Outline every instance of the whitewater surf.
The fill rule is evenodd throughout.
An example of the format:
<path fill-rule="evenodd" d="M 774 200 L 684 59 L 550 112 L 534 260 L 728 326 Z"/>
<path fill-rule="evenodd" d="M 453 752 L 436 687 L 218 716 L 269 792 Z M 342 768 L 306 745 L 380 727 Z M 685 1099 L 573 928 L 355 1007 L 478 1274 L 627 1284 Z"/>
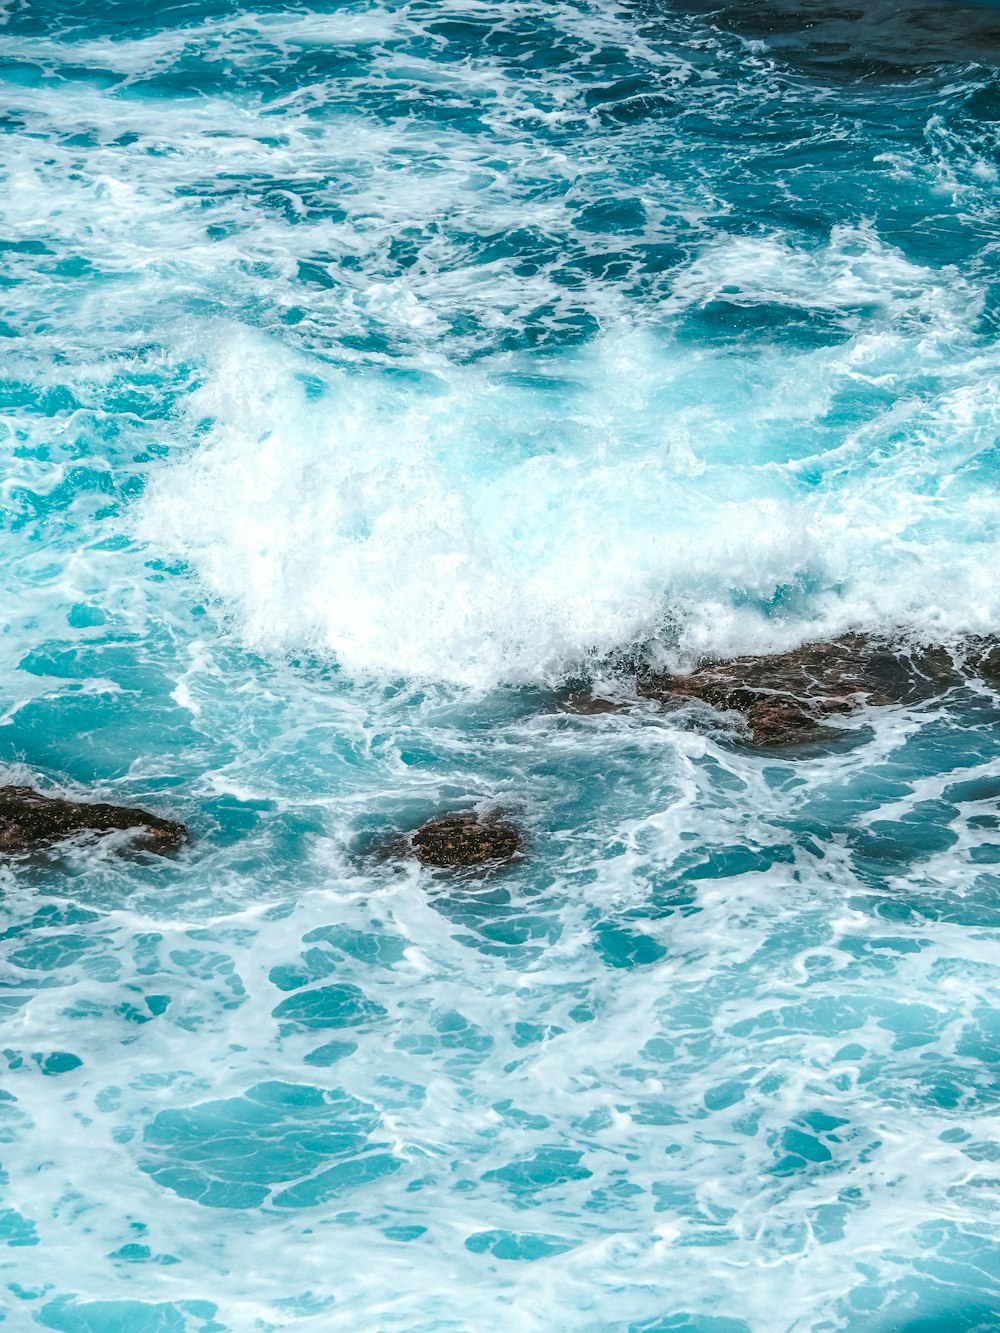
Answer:
<path fill-rule="evenodd" d="M 1000 1082 L 1000 699 L 989 675 L 968 671 L 933 692 L 875 700 L 861 693 L 805 744 L 758 745 L 736 706 L 660 698 L 642 682 L 863 635 L 947 653 L 1000 632 L 998 291 L 1000 23 L 995 5 L 905 3 L 846 12 L 810 0 L 452 3 L 8 0 L 0 18 L 3 620 L 0 783 L 60 799 L 76 824 L 0 861 L 0 1323 L 75 1333 L 329 1333 L 949 1333 L 1000 1328 L 996 1167 Z M 86 821 L 88 802 L 188 834 L 156 852 Z"/>

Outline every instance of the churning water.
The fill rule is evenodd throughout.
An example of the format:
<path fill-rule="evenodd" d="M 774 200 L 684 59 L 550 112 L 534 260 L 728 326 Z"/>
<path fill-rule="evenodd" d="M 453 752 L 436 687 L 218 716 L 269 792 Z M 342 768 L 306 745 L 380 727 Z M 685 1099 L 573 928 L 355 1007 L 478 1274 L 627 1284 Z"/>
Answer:
<path fill-rule="evenodd" d="M 837 742 L 770 758 L 734 745 L 723 721 L 641 705 L 597 716 L 558 711 L 559 686 L 587 675 L 628 697 L 623 661 L 769 650 L 853 628 L 902 627 L 937 641 L 1000 627 L 1000 10 L 946 0 L 834 7 L 831 0 L 554 0 L 244 3 L 222 0 L 6 0 L 0 32 L 3 633 L 0 637 L 1 778 L 147 808 L 188 822 L 192 844 L 174 860 L 84 843 L 1 867 L 0 1322 L 67 1333 L 327 1333 L 949 1333 L 1000 1328 L 1000 699 L 971 685 L 929 705 L 861 712 Z M 528 831 L 528 854 L 507 873 L 471 881 L 369 856 L 371 839 L 471 805 L 510 810 Z"/>

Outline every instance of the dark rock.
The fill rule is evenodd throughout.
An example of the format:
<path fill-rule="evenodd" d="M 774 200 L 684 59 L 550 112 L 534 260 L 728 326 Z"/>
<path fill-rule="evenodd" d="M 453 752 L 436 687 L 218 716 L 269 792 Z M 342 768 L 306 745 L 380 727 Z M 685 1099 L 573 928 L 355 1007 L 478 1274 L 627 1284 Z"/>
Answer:
<path fill-rule="evenodd" d="M 994 688 L 1000 688 L 1000 640 L 981 636 L 968 639 L 965 645 L 964 664 L 968 673 L 979 676 Z"/>
<path fill-rule="evenodd" d="M 446 816 L 426 823 L 412 835 L 412 845 L 418 860 L 427 865 L 437 867 L 466 867 L 511 860 L 523 847 L 522 835 L 515 825 L 501 818 L 480 817 L 470 811 Z"/>
<path fill-rule="evenodd" d="M 588 694 L 581 691 L 577 691 L 558 697 L 556 705 L 560 711 L 584 715 L 597 715 L 620 712 L 624 711 L 626 706 L 621 702 L 605 698 L 599 695 Z"/>
<path fill-rule="evenodd" d="M 862 705 L 912 704 L 931 698 L 960 682 L 975 666 L 970 657 L 962 658 L 941 647 L 916 646 L 868 635 L 850 634 L 834 640 L 806 644 L 787 652 L 704 663 L 689 675 L 652 674 L 639 681 L 639 694 L 671 706 L 695 698 L 721 711 L 742 713 L 754 744 L 763 747 L 800 744 L 822 737 L 826 719 L 848 714 Z M 985 661 L 989 650 L 984 647 L 979 655 Z"/>
<path fill-rule="evenodd" d="M 102 803 L 85 803 L 47 797 L 28 787 L 2 786 L 0 790 L 0 852 L 18 851 L 37 844 L 54 841 L 85 831 L 137 830 L 139 844 L 148 850 L 165 851 L 174 849 L 186 839 L 186 829 L 182 824 L 155 816 L 142 810 Z"/>

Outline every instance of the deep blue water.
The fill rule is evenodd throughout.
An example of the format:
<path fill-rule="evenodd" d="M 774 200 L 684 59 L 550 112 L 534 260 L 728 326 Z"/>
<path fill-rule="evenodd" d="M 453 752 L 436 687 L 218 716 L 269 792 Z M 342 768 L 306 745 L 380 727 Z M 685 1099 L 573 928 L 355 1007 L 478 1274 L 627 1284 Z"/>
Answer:
<path fill-rule="evenodd" d="M 600 716 L 559 712 L 558 689 L 585 675 L 628 700 L 628 655 L 686 665 L 701 655 L 774 649 L 850 628 L 900 627 L 939 641 L 1000 626 L 1000 132 L 1000 8 L 919 0 L 832 7 L 832 0 L 238 4 L 209 0 L 6 0 L 0 32 L 3 632 L 0 636 L 0 777 L 79 797 L 137 804 L 188 822 L 193 840 L 175 860 L 84 841 L 0 866 L 0 1323 L 75 1333 L 214 1333 L 285 1329 L 374 1333 L 953 1333 L 1000 1329 L 1000 698 L 983 685 L 914 707 L 863 711 L 807 754 L 765 756 L 735 744 L 725 719 L 640 705 Z M 508 873 L 476 880 L 379 860 L 371 844 L 436 812 L 503 807 L 525 824 L 528 854 Z"/>

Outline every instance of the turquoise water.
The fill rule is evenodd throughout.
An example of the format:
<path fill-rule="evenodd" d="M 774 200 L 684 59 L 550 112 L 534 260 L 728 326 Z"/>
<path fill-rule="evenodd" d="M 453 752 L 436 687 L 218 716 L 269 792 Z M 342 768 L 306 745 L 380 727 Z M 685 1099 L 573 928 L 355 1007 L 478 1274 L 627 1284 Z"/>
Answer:
<path fill-rule="evenodd" d="M 918 707 L 861 711 L 837 739 L 796 757 L 747 753 L 718 718 L 642 705 L 592 717 L 558 710 L 559 687 L 585 676 L 627 701 L 627 662 L 776 649 L 849 628 L 905 627 L 939 640 L 999 627 L 1000 11 L 987 5 L 760 3 L 275 3 L 7 0 L 0 28 L 4 611 L 0 650 L 2 780 L 142 806 L 189 823 L 192 844 L 174 860 L 81 843 L 0 866 L 0 1317 L 10 1328 L 112 1333 L 272 1330 L 497 1333 L 943 1333 L 1000 1328 L 1000 876 L 1000 700 L 982 685 Z M 386 834 L 468 805 L 509 810 L 527 829 L 527 857 L 485 881 L 391 864 L 370 853 Z"/>

